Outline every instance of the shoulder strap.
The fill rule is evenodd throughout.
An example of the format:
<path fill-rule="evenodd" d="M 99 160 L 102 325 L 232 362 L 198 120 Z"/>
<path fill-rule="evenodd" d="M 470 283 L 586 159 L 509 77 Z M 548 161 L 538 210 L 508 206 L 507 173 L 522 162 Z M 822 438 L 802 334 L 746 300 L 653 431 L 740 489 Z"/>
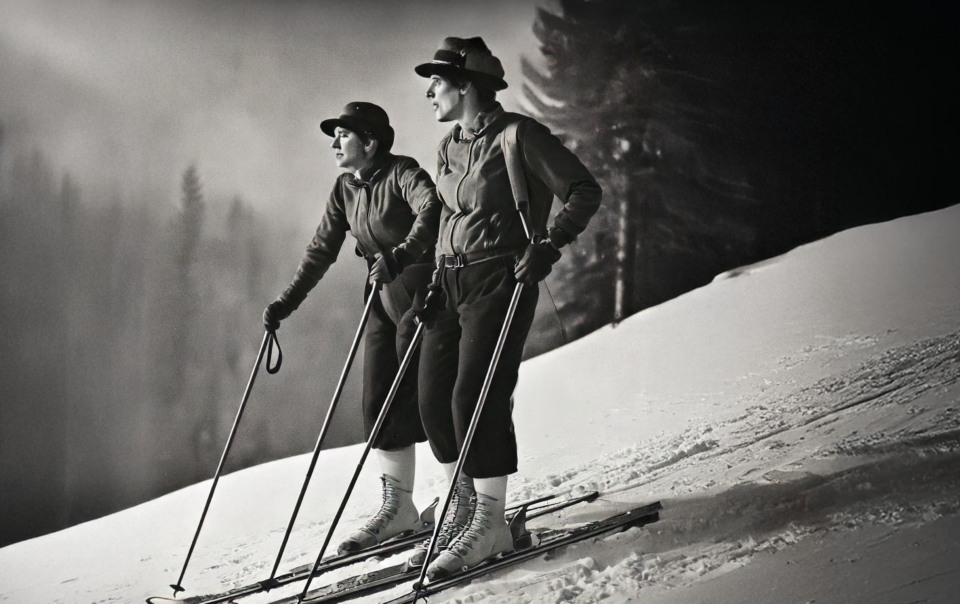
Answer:
<path fill-rule="evenodd" d="M 438 182 L 448 164 L 447 157 L 447 148 L 450 141 L 450 135 L 448 134 L 443 137 L 439 143 L 437 152 L 438 154 L 438 164 L 436 180 Z"/>
<path fill-rule="evenodd" d="M 519 126 L 523 120 L 515 120 L 508 124 L 501 133 L 501 144 L 513 195 L 517 209 L 522 212 L 529 212 L 529 196 L 527 182 L 519 146 Z"/>

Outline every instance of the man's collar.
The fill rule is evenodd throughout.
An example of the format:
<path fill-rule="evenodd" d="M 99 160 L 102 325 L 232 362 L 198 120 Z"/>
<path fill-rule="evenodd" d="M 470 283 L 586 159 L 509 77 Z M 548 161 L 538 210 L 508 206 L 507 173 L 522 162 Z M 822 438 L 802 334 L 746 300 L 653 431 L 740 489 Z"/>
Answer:
<path fill-rule="evenodd" d="M 474 133 L 472 138 L 476 138 L 482 136 L 487 128 L 499 118 L 504 112 L 502 105 L 498 102 L 494 101 L 478 114 L 472 126 Z M 456 140 L 471 140 L 464 136 L 463 130 L 458 126 L 456 133 Z"/>

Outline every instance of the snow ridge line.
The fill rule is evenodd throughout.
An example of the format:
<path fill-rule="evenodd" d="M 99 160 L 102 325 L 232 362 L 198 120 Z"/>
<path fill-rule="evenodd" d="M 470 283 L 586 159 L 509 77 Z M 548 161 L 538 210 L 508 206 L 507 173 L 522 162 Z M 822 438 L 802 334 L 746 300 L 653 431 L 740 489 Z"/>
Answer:
<path fill-rule="evenodd" d="M 888 405 L 905 406 L 932 389 L 944 389 L 960 380 L 960 330 L 949 334 L 922 339 L 869 357 L 855 367 L 770 401 L 760 400 L 743 414 L 717 425 L 694 425 L 678 435 L 648 440 L 576 466 L 560 474 L 547 476 L 542 485 L 530 484 L 524 485 L 532 493 L 565 485 L 574 492 L 598 490 L 607 495 L 631 490 L 657 482 L 671 471 L 689 464 L 689 460 L 719 459 L 732 454 L 739 454 L 776 436 L 798 429 L 820 429 L 839 417 L 854 411 Z M 951 418 L 951 408 L 941 413 L 952 421 L 932 423 L 944 427 L 960 426 L 960 412 Z M 823 410 L 830 399 L 836 399 L 838 403 Z M 768 448 L 777 449 L 782 443 L 772 442 Z M 839 396 L 847 390 L 851 398 Z"/>

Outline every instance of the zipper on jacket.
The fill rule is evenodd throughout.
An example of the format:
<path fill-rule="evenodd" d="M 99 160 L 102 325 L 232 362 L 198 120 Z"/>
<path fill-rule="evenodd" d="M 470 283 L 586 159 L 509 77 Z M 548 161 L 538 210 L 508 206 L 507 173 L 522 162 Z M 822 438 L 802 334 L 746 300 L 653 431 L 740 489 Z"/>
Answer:
<path fill-rule="evenodd" d="M 358 188 L 358 210 L 357 214 L 358 226 L 362 228 L 370 238 L 376 247 L 375 251 L 369 253 L 375 253 L 384 249 L 381 243 L 374 234 L 370 218 L 370 208 L 372 196 L 372 187 L 369 185 Z M 366 204 L 363 214 L 363 220 L 361 223 L 360 205 L 366 197 Z"/>
<path fill-rule="evenodd" d="M 458 216 L 454 217 L 458 220 L 452 226 L 450 230 L 450 249 L 457 253 L 461 252 L 454 244 L 454 235 L 459 225 L 459 219 L 465 214 L 465 210 L 461 201 L 461 191 L 463 183 L 471 171 L 473 163 L 473 148 L 479 137 L 475 137 L 470 141 L 468 149 L 468 160 L 466 169 L 458 184 L 456 191 L 456 203 L 460 211 Z"/>

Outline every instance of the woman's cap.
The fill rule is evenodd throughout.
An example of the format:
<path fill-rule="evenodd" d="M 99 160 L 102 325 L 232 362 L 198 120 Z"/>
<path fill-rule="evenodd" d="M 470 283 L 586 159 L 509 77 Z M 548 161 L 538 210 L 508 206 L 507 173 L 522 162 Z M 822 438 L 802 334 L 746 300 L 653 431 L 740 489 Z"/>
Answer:
<path fill-rule="evenodd" d="M 464 38 L 448 37 L 441 44 L 432 61 L 418 65 L 415 69 L 416 73 L 424 78 L 434 75 L 463 79 L 474 82 L 476 85 L 498 91 L 507 88 L 507 82 L 503 79 L 504 73 L 500 60 L 491 53 L 481 37 Z"/>
<path fill-rule="evenodd" d="M 321 130 L 329 136 L 334 137 L 337 126 L 358 133 L 369 133 L 383 145 L 388 147 L 393 143 L 394 131 L 390 125 L 387 113 L 379 106 L 369 102 L 351 102 L 344 107 L 340 116 L 322 121 L 320 125 Z"/>

